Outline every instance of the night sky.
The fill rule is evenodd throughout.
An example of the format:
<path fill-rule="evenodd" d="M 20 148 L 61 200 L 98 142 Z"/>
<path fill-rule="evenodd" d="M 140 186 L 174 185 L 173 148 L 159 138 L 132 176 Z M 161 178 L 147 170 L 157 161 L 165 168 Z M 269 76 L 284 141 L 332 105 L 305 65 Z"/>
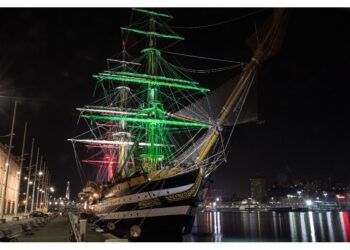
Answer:
<path fill-rule="evenodd" d="M 224 189 L 226 194 L 235 193 L 246 196 L 249 191 L 249 177 L 260 175 L 272 181 L 286 177 L 304 179 L 325 178 L 348 179 L 350 171 L 349 137 L 350 120 L 349 116 L 350 52 L 350 11 L 345 9 L 292 9 L 290 19 L 281 52 L 260 67 L 258 79 L 258 97 L 260 122 L 237 127 L 229 150 L 229 161 L 212 175 L 214 187 Z M 36 138 L 53 175 L 53 182 L 61 196 L 64 192 L 66 180 L 71 180 L 73 194 L 77 193 L 82 186 L 74 158 L 72 146 L 67 140 L 83 132 L 83 126 L 77 126 L 78 113 L 75 109 L 94 100 L 93 93 L 96 81 L 90 76 L 105 69 L 106 59 L 118 54 L 121 49 L 121 39 L 120 26 L 129 24 L 131 9 L 0 9 L 0 96 L 20 96 L 31 98 L 19 105 L 15 130 L 16 136 L 14 152 L 19 154 L 24 122 L 29 121 L 29 138 Z M 272 13 L 272 9 L 265 9 L 252 16 L 219 26 L 199 29 L 173 29 L 186 39 L 183 43 L 168 49 L 175 52 L 248 62 L 252 54 L 246 43 L 247 38 L 262 21 Z M 252 12 L 257 9 L 167 9 L 175 18 L 169 25 L 178 27 L 210 24 L 242 16 Z M 9 133 L 12 114 L 13 101 L 0 97 L 0 136 Z M 231 71 L 220 74 L 191 76 L 212 90 L 238 72 Z M 228 65 L 197 60 L 191 61 L 180 58 L 182 64 L 188 68 L 201 69 L 220 67 Z M 129 38 L 130 45 L 137 40 L 135 36 Z M 29 153 L 30 142 L 28 138 L 27 148 Z M 7 143 L 6 139 L 0 138 L 3 143 Z M 129 53 L 140 53 L 136 50 Z"/>

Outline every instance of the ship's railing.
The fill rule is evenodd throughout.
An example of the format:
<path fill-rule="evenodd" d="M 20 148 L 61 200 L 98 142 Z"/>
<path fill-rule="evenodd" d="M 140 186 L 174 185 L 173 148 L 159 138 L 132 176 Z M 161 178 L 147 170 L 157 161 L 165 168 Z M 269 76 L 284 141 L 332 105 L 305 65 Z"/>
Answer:
<path fill-rule="evenodd" d="M 188 167 L 184 167 L 183 170 L 178 174 L 182 174 L 190 172 L 195 170 L 199 168 L 201 166 L 197 164 L 194 164 Z"/>
<path fill-rule="evenodd" d="M 73 241 L 80 242 L 84 242 L 86 239 L 86 234 L 87 220 L 85 219 L 80 219 L 78 215 L 74 215 L 73 213 L 69 213 L 68 215 L 70 223 L 70 240 Z"/>

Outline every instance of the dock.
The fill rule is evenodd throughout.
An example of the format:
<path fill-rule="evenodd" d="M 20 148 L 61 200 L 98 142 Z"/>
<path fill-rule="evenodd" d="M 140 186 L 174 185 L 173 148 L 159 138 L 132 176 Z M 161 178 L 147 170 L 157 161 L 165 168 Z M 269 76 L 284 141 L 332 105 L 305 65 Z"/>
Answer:
<path fill-rule="evenodd" d="M 57 216 L 52 218 L 32 218 L 25 220 L 21 220 L 14 222 L 10 222 L 1 224 L 0 228 L 0 232 L 3 236 L 6 233 L 13 236 L 11 241 L 18 242 L 70 242 L 75 241 L 71 234 L 71 227 L 68 216 Z M 119 241 L 118 238 L 114 237 L 109 234 L 101 233 L 97 232 L 88 226 L 86 229 L 86 234 L 84 242 L 102 242 Z M 29 225 L 31 232 L 29 233 L 25 231 L 21 225 L 21 224 L 26 223 Z"/>

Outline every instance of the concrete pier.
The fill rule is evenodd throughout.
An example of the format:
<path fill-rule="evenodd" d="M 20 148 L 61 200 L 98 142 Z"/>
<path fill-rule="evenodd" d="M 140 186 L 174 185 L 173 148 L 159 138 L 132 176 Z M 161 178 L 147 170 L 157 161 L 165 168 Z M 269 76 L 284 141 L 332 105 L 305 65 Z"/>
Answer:
<path fill-rule="evenodd" d="M 49 222 L 43 227 L 38 230 L 35 230 L 33 235 L 23 235 L 17 238 L 19 242 L 70 242 L 70 226 L 69 221 L 67 216 L 58 216 Z M 95 232 L 88 228 L 86 233 L 86 237 L 85 242 L 105 242 L 106 239 L 103 234 Z"/>

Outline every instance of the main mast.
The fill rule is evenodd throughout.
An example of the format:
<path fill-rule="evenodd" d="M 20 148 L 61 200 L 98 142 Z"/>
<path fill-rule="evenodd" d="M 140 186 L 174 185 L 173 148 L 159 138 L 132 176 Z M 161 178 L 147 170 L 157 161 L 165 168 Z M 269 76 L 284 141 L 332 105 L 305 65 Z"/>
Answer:
<path fill-rule="evenodd" d="M 148 31 L 138 30 L 140 29 L 122 28 L 122 30 L 147 36 L 148 40 L 148 47 L 142 50 L 146 57 L 146 75 L 141 75 L 148 79 L 144 82 L 147 86 L 147 89 L 143 104 L 142 104 L 138 113 L 138 118 L 143 119 L 147 118 L 150 122 L 141 123 L 142 129 L 144 130 L 145 140 L 148 145 L 147 147 L 143 147 L 140 158 L 142 170 L 148 172 L 156 170 L 163 167 L 167 167 L 172 165 L 174 160 L 174 156 L 170 141 L 169 141 L 166 133 L 168 125 L 172 125 L 170 121 L 166 119 L 168 115 L 164 108 L 164 106 L 160 94 L 160 87 L 169 87 L 173 88 L 182 87 L 197 90 L 205 90 L 198 87 L 182 85 L 178 84 L 180 81 L 188 83 L 184 80 L 173 78 L 168 78 L 160 75 L 158 71 L 159 66 L 159 62 L 161 58 L 161 52 L 157 47 L 157 43 L 158 39 L 177 40 L 183 40 L 183 38 L 175 34 L 165 34 L 157 32 L 157 23 L 156 19 L 170 19 L 173 17 L 166 14 L 153 11 L 138 9 L 133 9 L 136 11 L 147 15 L 149 19 L 149 27 Z M 178 121 L 180 126 L 182 125 L 187 126 Z M 190 121 L 186 123 L 192 125 Z"/>
<path fill-rule="evenodd" d="M 147 171 L 152 171 L 159 167 L 164 159 L 163 147 L 155 146 L 157 144 L 161 144 L 165 145 L 166 149 L 169 150 L 168 155 L 171 156 L 171 152 L 164 133 L 164 124 L 148 123 L 145 126 L 146 140 L 150 145 L 149 147 L 145 147 L 141 155 L 142 167 Z M 157 76 L 158 62 L 160 55 L 160 51 L 156 49 L 157 42 L 156 27 L 155 15 L 159 16 L 157 12 L 146 12 L 149 16 L 149 25 L 148 48 L 143 50 L 146 55 L 147 66 L 146 66 L 148 75 L 153 76 Z M 164 119 L 164 109 L 158 95 L 159 86 L 150 84 L 147 85 L 147 94 L 145 102 L 145 107 L 139 112 L 155 119 Z M 170 15 L 165 17 L 170 18 Z"/>

